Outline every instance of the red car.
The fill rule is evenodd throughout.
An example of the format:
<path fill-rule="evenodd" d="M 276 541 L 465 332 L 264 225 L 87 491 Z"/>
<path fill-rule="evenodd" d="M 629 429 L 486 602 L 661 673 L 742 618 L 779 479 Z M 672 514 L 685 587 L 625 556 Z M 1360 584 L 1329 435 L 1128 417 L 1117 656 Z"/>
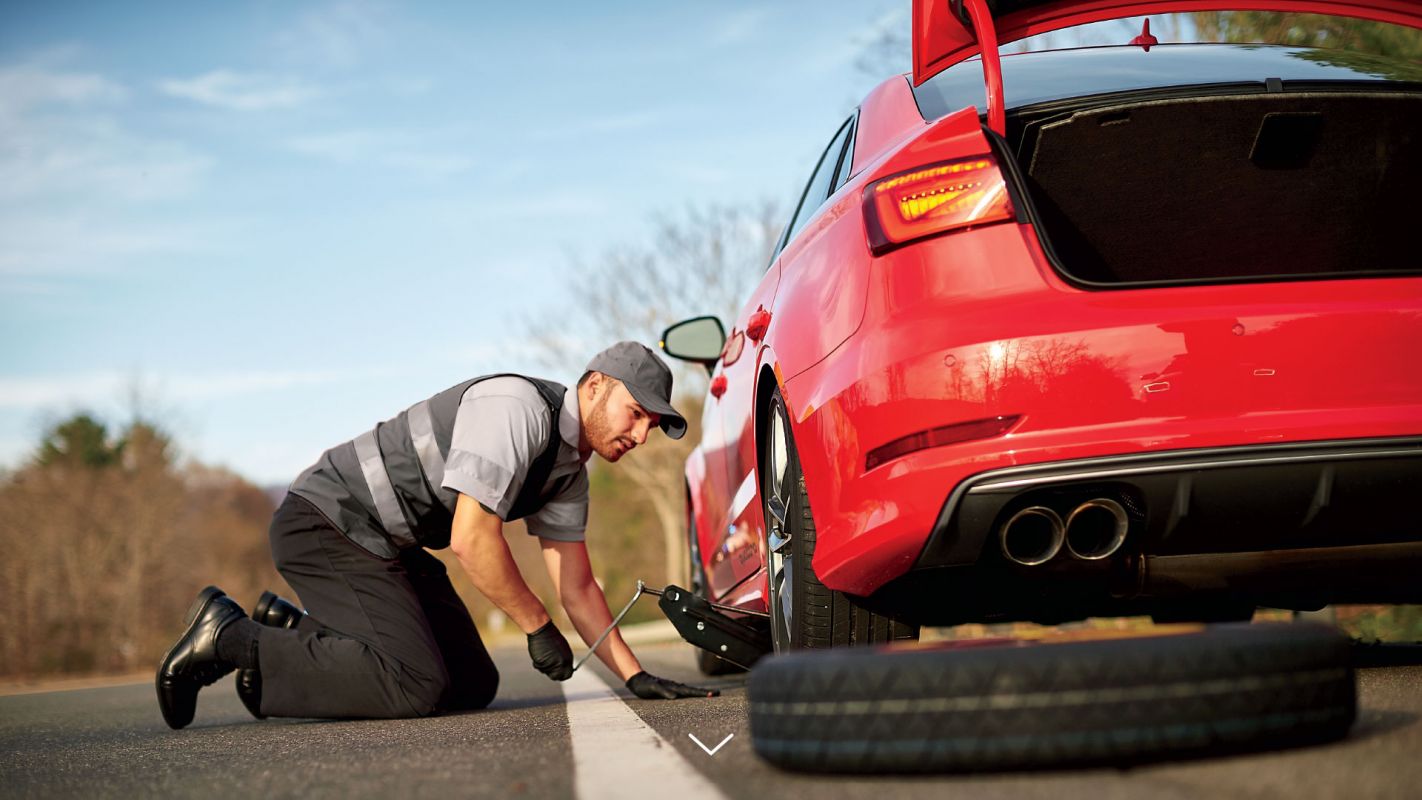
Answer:
<path fill-rule="evenodd" d="M 1161 619 L 1246 619 L 1258 605 L 1307 610 L 1331 603 L 1422 601 L 1422 411 L 1422 247 L 1416 237 L 1422 180 L 1422 65 L 1355 53 L 1263 45 L 1158 45 L 1147 32 L 1128 45 L 997 56 L 999 42 L 1109 18 L 1237 8 L 1323 13 L 1422 28 L 1422 4 L 1397 0 L 1176 0 L 1172 2 L 938 0 L 914 3 L 914 73 L 879 84 L 830 139 L 766 273 L 726 334 L 713 317 L 680 322 L 663 336 L 666 352 L 712 369 L 701 443 L 685 466 L 693 582 L 707 598 L 769 615 L 775 649 L 861 644 L 916 636 L 918 626 L 997 620 L 1065 621 L 1095 615 L 1151 614 Z"/>

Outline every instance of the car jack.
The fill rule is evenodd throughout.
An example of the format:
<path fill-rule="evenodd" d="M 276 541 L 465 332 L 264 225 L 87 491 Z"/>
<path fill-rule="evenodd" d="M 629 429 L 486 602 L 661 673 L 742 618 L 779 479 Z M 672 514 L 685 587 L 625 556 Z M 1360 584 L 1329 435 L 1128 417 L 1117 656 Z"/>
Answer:
<path fill-rule="evenodd" d="M 660 597 L 659 606 L 684 640 L 740 667 L 750 669 L 759 658 L 773 649 L 769 635 L 763 628 L 734 619 L 720 612 L 726 611 L 769 620 L 769 614 L 711 602 L 675 585 L 669 585 L 662 589 L 648 587 L 639 579 L 635 594 L 613 620 L 611 624 L 574 665 L 574 671 L 581 666 L 620 623 L 643 593 Z"/>

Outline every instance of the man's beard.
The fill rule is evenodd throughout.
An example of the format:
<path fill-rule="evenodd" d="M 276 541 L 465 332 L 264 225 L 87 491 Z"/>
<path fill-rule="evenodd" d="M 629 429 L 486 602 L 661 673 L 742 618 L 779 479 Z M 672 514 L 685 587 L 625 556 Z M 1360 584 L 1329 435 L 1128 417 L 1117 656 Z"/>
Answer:
<path fill-rule="evenodd" d="M 595 452 L 609 462 L 616 462 L 628 450 L 619 448 L 618 439 L 611 432 L 611 426 L 608 421 L 607 406 L 611 393 L 610 388 L 603 392 L 592 408 L 585 426 L 585 436 Z"/>

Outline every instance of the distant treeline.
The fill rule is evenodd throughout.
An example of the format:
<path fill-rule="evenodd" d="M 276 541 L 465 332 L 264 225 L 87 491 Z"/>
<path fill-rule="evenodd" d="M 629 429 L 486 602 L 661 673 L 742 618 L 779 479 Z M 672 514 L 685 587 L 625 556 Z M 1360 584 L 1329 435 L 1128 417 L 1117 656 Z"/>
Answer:
<path fill-rule="evenodd" d="M 286 589 L 270 564 L 265 532 L 273 506 L 262 490 L 228 471 L 191 463 L 178 465 L 170 438 L 149 421 L 132 421 L 114 436 L 95 418 L 80 413 L 48 430 L 29 464 L 5 476 L 0 485 L 0 597 L 4 597 L 5 623 L 0 629 L 0 674 L 11 676 L 128 671 L 155 663 L 165 644 L 179 632 L 183 614 L 198 589 L 211 580 L 247 603 L 265 587 Z"/>
<path fill-rule="evenodd" d="M 179 459 L 172 439 L 155 423 L 135 420 L 113 431 L 92 416 L 80 413 L 48 429 L 26 465 L 0 477 L 0 600 L 5 617 L 0 629 L 0 677 L 13 679 L 72 674 L 119 673 L 151 668 L 181 631 L 183 615 L 199 589 L 208 584 L 220 586 L 248 609 L 264 588 L 295 598 L 271 563 L 267 534 L 274 503 L 267 492 L 232 472 Z M 656 586 L 666 583 L 664 549 L 656 516 L 621 470 L 593 464 L 592 507 L 588 538 L 593 563 L 613 605 L 620 607 L 641 578 Z M 537 541 L 517 522 L 505 531 L 524 576 L 570 633 L 552 595 Z M 457 590 L 466 600 L 486 639 L 518 632 L 476 591 L 448 552 L 441 552 Z M 632 622 L 659 617 L 654 603 L 646 602 L 628 618 Z"/>

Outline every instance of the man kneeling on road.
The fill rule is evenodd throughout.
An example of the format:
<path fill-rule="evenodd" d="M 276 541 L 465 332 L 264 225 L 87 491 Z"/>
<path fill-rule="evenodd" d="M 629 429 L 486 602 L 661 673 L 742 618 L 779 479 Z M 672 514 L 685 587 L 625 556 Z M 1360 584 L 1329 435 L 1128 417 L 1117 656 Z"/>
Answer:
<path fill-rule="evenodd" d="M 155 683 L 164 720 L 175 730 L 192 722 L 198 691 L 236 668 L 239 698 L 256 717 L 393 718 L 486 707 L 496 694 L 499 676 L 472 620 L 431 549 L 450 547 L 477 587 L 526 633 L 533 666 L 554 680 L 567 680 L 574 670 L 571 648 L 520 574 L 503 536 L 503 523 L 524 518 L 530 534 L 540 537 L 544 560 L 563 607 L 583 640 L 590 644 L 612 623 L 608 603 L 593 578 L 584 541 L 589 485 L 585 462 L 594 451 L 612 463 L 645 440 L 654 425 L 675 439 L 685 434 L 686 421 L 670 404 L 672 373 L 651 350 L 634 342 L 619 342 L 593 358 L 575 389 L 519 375 L 493 375 L 466 381 L 415 405 L 350 442 L 334 447 L 297 478 L 273 519 L 269 535 L 275 564 L 305 605 L 305 611 L 269 592 L 262 596 L 251 618 L 216 586 L 203 590 L 189 611 L 186 630 L 161 663 Z M 718 695 L 648 674 L 616 631 L 597 649 L 597 655 L 639 698 L 670 698 Z"/>

